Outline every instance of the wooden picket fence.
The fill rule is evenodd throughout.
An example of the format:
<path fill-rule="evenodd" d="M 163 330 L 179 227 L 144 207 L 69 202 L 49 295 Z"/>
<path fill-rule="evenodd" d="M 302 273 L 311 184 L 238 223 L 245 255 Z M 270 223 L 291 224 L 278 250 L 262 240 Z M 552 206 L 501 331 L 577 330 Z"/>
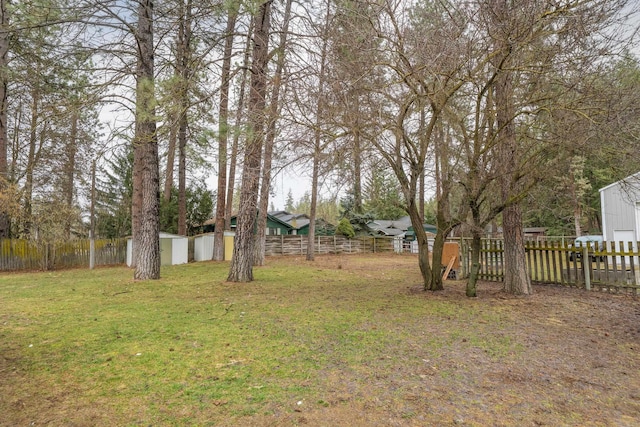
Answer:
<path fill-rule="evenodd" d="M 50 244 L 39 244 L 30 240 L 14 239 L 0 239 L 0 271 L 37 270 L 45 270 L 84 267 L 88 267 L 90 258 L 90 241 L 86 239 Z M 124 264 L 126 259 L 126 239 L 96 239 L 95 244 L 95 266 Z"/>
<path fill-rule="evenodd" d="M 603 248 L 588 247 L 580 249 L 573 248 L 569 242 L 553 241 L 530 241 L 525 244 L 527 268 L 533 283 L 552 284 L 584 288 L 588 290 L 599 290 L 613 292 L 628 292 L 640 295 L 640 243 L 624 242 L 605 242 Z M 482 241 L 480 257 L 481 262 L 480 279 L 490 281 L 504 281 L 504 244 L 502 240 L 486 239 Z M 470 240 L 462 239 L 461 244 L 463 274 L 470 270 Z"/>

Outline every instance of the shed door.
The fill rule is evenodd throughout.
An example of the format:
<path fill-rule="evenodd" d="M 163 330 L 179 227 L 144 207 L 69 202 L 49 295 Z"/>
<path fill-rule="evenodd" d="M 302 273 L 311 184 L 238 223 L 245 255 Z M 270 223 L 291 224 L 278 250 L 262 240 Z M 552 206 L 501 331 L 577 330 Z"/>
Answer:
<path fill-rule="evenodd" d="M 161 238 L 160 241 L 161 261 L 161 265 L 172 265 L 172 239 L 168 238 Z"/>

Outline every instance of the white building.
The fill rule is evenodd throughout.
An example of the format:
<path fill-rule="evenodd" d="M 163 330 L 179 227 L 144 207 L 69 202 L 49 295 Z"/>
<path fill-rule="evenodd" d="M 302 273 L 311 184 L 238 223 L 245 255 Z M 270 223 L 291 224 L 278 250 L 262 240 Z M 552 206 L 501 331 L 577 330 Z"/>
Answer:
<path fill-rule="evenodd" d="M 188 263 L 188 237 L 161 232 L 159 233 L 160 241 L 161 261 L 161 265 L 175 265 Z M 127 266 L 132 266 L 132 238 L 127 238 Z"/>
<path fill-rule="evenodd" d="M 603 237 L 606 242 L 616 242 L 616 249 L 618 246 L 617 242 L 635 242 L 640 241 L 640 172 L 609 185 L 599 190 L 600 193 Z"/>

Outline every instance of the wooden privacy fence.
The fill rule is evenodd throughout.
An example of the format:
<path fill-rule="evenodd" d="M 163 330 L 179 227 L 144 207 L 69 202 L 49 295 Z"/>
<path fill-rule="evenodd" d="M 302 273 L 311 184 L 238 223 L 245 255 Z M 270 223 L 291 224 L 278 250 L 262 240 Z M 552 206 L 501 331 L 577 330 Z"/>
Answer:
<path fill-rule="evenodd" d="M 605 242 L 602 248 L 592 247 L 574 248 L 569 242 L 541 242 L 529 241 L 525 245 L 527 268 L 533 283 L 554 284 L 609 291 L 630 291 L 640 295 L 640 243 L 626 242 Z M 480 280 L 504 281 L 504 244 L 502 240 L 486 239 L 482 241 L 480 253 Z M 462 255 L 463 273 L 470 271 L 471 255 L 471 240 L 463 239 L 462 244 Z"/>
<path fill-rule="evenodd" d="M 388 237 L 384 237 L 360 236 L 350 239 L 343 236 L 315 236 L 315 254 L 370 253 L 394 252 L 394 238 Z M 308 243 L 308 236 L 304 235 L 282 235 L 278 236 L 266 236 L 265 249 L 266 256 L 281 255 L 306 255 Z"/>
<path fill-rule="evenodd" d="M 88 267 L 90 256 L 90 241 L 86 239 L 57 243 L 44 244 L 28 240 L 16 239 L 0 239 L 0 271 L 33 270 L 43 270 L 80 267 Z M 101 239 L 95 241 L 95 266 L 124 264 L 126 259 L 126 239 Z"/>

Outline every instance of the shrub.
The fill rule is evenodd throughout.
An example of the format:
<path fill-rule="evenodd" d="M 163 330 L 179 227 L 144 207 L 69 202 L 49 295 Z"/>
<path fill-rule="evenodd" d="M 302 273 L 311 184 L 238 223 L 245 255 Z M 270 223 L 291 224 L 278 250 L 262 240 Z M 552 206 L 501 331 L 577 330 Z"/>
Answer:
<path fill-rule="evenodd" d="M 343 235 L 347 237 L 348 238 L 353 238 L 355 235 L 355 231 L 352 225 L 347 218 L 342 218 L 339 223 L 336 229 L 335 233 L 338 235 Z"/>

